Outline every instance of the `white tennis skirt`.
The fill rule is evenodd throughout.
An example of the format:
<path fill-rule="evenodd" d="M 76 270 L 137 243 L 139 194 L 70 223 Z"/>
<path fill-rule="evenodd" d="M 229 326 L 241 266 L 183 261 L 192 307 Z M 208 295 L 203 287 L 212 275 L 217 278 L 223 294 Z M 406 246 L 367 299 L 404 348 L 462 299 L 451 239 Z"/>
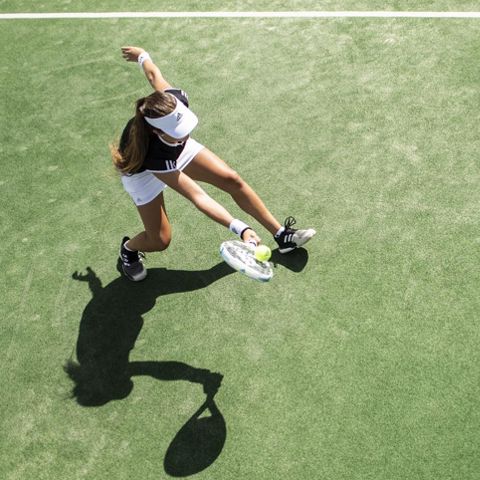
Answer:
<path fill-rule="evenodd" d="M 122 175 L 121 180 L 124 188 L 137 206 L 145 205 L 155 199 L 167 186 L 164 182 L 157 178 L 151 170 L 145 171 L 131 175 Z M 192 138 L 188 138 L 185 147 L 177 160 L 177 166 L 176 171 L 180 171 L 184 169 L 204 147 L 204 146 Z M 162 173 L 160 170 L 154 173 Z"/>

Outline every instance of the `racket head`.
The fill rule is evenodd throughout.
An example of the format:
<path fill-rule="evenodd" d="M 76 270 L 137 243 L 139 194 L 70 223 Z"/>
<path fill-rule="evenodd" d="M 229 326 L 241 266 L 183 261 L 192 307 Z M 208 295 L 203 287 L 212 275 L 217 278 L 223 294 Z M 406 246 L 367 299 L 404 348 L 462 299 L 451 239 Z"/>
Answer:
<path fill-rule="evenodd" d="M 220 246 L 220 253 L 223 259 L 230 267 L 252 279 L 262 282 L 269 282 L 273 276 L 273 270 L 271 266 L 268 262 L 262 262 L 257 260 L 254 255 L 254 246 L 238 240 L 231 240 L 223 242 Z"/>

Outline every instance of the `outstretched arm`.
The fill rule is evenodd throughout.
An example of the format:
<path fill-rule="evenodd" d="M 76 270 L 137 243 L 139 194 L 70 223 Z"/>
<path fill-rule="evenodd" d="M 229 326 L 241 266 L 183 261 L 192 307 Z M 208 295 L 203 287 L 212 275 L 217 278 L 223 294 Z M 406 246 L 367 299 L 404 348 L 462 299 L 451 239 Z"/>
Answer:
<path fill-rule="evenodd" d="M 163 91 L 172 88 L 170 84 L 166 81 L 158 67 L 153 62 L 149 57 L 141 65 L 147 79 L 155 91 Z M 137 62 L 139 57 L 142 53 L 146 53 L 145 50 L 139 47 L 129 46 L 121 48 L 123 57 L 128 61 Z"/>
<path fill-rule="evenodd" d="M 93 295 L 97 294 L 102 288 L 102 284 L 100 279 L 98 278 L 96 274 L 90 267 L 86 267 L 87 272 L 86 274 L 82 274 L 76 271 L 72 274 L 72 278 L 75 280 L 88 282 L 89 287 Z"/>
<path fill-rule="evenodd" d="M 173 380 L 186 380 L 195 383 L 199 383 L 203 385 L 205 393 L 211 398 L 216 394 L 221 385 L 223 374 L 212 372 L 206 369 L 199 369 L 191 366 L 184 363 L 171 361 L 135 361 L 128 364 L 128 374 L 131 376 L 140 376 L 147 375 L 157 379 L 166 381 Z"/>

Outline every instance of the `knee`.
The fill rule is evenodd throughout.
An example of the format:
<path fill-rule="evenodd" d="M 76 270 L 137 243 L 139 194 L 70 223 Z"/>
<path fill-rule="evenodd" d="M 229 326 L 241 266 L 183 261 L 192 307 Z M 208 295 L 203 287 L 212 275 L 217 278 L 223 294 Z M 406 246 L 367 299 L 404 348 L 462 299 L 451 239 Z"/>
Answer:
<path fill-rule="evenodd" d="M 171 240 L 171 232 L 163 231 L 155 235 L 149 235 L 149 244 L 151 248 L 151 251 L 162 251 L 168 248 L 170 244 Z"/>
<path fill-rule="evenodd" d="M 244 187 L 245 183 L 241 176 L 237 172 L 233 170 L 229 170 L 229 171 L 225 173 L 222 177 L 222 181 L 220 187 L 225 191 L 229 193 L 233 193 L 240 190 Z"/>

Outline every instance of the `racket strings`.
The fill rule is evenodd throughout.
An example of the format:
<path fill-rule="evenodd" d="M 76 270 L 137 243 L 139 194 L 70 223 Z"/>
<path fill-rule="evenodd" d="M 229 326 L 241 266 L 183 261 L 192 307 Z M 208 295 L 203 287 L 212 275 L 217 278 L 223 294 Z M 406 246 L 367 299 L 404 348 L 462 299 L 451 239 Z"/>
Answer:
<path fill-rule="evenodd" d="M 221 254 L 226 263 L 236 270 L 244 274 L 253 279 L 265 282 L 271 280 L 273 273 L 271 266 L 268 262 L 261 262 L 254 257 L 254 248 L 242 242 L 235 240 L 223 242 L 220 249 Z"/>
<path fill-rule="evenodd" d="M 257 260 L 254 256 L 254 252 L 252 248 L 246 245 L 238 244 L 235 246 L 232 245 L 232 248 L 227 248 L 231 256 L 238 259 L 243 263 L 249 266 L 261 271 L 268 270 L 268 266 L 261 262 Z"/>

